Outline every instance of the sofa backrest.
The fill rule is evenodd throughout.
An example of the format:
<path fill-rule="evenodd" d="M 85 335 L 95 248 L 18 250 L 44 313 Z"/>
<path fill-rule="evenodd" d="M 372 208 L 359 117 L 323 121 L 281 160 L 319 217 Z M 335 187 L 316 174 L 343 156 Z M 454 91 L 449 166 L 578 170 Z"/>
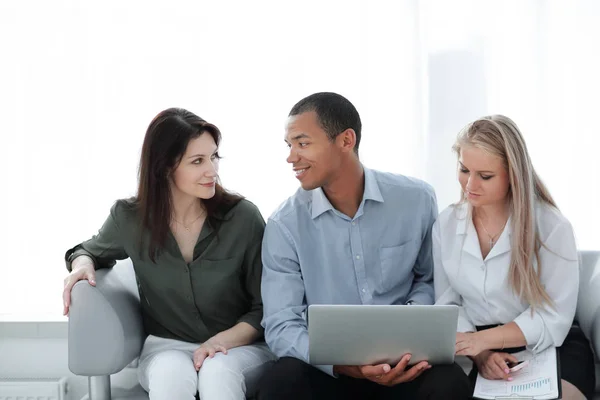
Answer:
<path fill-rule="evenodd" d="M 579 251 L 580 265 L 580 283 L 576 318 L 580 325 L 585 335 L 590 338 L 592 334 L 592 330 L 594 319 L 598 317 L 598 311 L 600 308 L 600 251 Z"/>

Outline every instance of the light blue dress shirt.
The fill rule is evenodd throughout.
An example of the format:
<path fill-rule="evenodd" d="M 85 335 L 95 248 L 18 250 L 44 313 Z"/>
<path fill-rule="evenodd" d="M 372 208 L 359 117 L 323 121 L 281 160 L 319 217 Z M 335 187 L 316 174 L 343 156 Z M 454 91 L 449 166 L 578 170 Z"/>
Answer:
<path fill-rule="evenodd" d="M 364 168 L 365 184 L 363 198 L 355 216 L 351 218 L 333 208 L 321 188 L 310 191 L 300 189 L 280 206 L 268 220 L 262 246 L 263 273 L 262 278 L 262 293 L 264 312 L 262 324 L 265 328 L 265 338 L 272 351 L 279 357 L 290 356 L 308 362 L 309 350 L 308 332 L 305 314 L 308 305 L 315 304 L 434 304 L 431 228 L 437 216 L 437 206 L 433 188 L 420 180 Z M 325 372 L 332 374 L 332 366 L 319 366 Z"/>

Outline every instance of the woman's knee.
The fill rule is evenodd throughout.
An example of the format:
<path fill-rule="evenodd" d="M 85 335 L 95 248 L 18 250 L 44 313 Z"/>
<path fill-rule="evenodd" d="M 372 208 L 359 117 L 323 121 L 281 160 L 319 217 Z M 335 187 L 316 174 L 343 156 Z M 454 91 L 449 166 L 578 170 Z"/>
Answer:
<path fill-rule="evenodd" d="M 213 357 L 205 359 L 198 373 L 198 390 L 201 399 L 235 399 L 244 398 L 246 394 L 246 380 L 240 365 L 233 360 L 229 355 L 219 353 Z"/>
<path fill-rule="evenodd" d="M 241 378 L 243 375 L 243 367 L 236 363 L 234 359 L 222 353 L 218 353 L 212 358 L 206 358 L 203 363 L 199 371 L 198 376 L 199 381 L 209 381 L 216 378 L 221 379 L 225 377 L 232 377 Z"/>
<path fill-rule="evenodd" d="M 562 392 L 562 398 L 566 400 L 585 400 L 586 398 L 580 390 L 575 386 L 569 382 L 564 380 L 561 380 Z"/>
<path fill-rule="evenodd" d="M 174 398 L 194 400 L 197 389 L 197 375 L 191 357 L 184 352 L 173 350 L 169 350 L 153 355 L 151 358 L 140 363 L 139 371 L 141 384 L 149 393 L 151 400 L 173 399 Z"/>
<path fill-rule="evenodd" d="M 242 347 L 231 349 L 226 355 L 222 353 L 218 353 L 212 358 L 206 359 L 199 372 L 199 389 L 204 385 L 211 385 L 215 379 L 228 384 L 234 387 L 242 387 L 245 392 L 246 387 L 250 395 L 255 391 L 259 380 L 265 372 L 273 363 L 275 359 L 274 355 L 265 347 L 264 349 L 259 346 L 242 346 Z"/>

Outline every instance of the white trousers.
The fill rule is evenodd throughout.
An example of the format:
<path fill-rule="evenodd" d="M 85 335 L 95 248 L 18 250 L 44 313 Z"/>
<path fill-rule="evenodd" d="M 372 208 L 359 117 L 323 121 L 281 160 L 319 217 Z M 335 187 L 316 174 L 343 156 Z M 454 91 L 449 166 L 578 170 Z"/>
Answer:
<path fill-rule="evenodd" d="M 276 358 L 264 343 L 255 344 L 229 349 L 227 355 L 218 352 L 213 358 L 206 358 L 198 373 L 193 364 L 193 352 L 201 345 L 172 339 L 168 339 L 150 335 L 145 341 L 139 362 L 138 374 L 141 385 L 149 394 L 150 400 L 194 400 L 197 391 L 201 400 L 243 400 L 254 394 L 259 379 L 265 370 Z"/>

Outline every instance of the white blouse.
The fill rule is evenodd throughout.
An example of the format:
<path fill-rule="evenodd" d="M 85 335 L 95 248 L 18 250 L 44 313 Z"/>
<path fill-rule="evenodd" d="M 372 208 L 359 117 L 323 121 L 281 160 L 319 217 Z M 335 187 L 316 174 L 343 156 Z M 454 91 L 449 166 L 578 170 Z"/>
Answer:
<path fill-rule="evenodd" d="M 475 326 L 507 323 L 514 321 L 523 332 L 530 350 L 538 352 L 550 346 L 560 346 L 568 333 L 575 315 L 579 284 L 578 254 L 572 228 L 568 220 L 557 210 L 549 206 L 539 204 L 536 208 L 536 223 L 540 239 L 543 244 L 539 251 L 542 268 L 541 281 L 550 298 L 554 301 L 554 307 L 539 308 L 532 314 L 528 303 L 522 301 L 509 286 L 508 275 L 511 253 L 510 243 L 511 229 L 510 218 L 497 242 L 484 260 L 481 251 L 476 231 L 466 203 L 448 207 L 439 216 L 433 227 L 434 284 L 436 304 L 459 305 L 458 332 L 476 331 Z M 534 268 L 538 268 L 535 260 Z"/>

